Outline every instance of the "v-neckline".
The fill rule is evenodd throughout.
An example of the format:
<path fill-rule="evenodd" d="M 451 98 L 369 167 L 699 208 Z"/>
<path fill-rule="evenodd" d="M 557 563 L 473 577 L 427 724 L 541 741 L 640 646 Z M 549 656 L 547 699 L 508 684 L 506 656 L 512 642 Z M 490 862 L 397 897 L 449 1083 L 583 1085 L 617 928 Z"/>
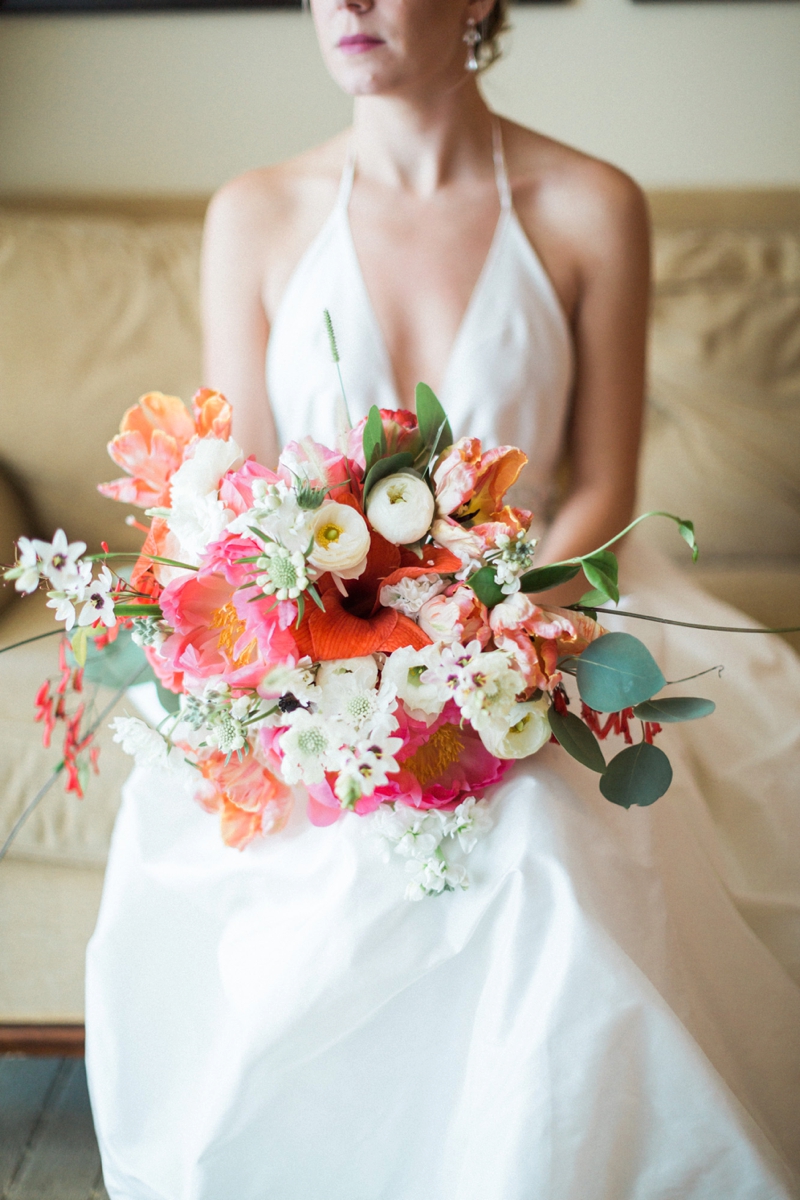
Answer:
<path fill-rule="evenodd" d="M 458 326 L 453 341 L 438 388 L 437 394 L 444 405 L 449 383 L 463 341 L 486 286 L 486 281 L 494 264 L 503 235 L 513 211 L 504 202 L 501 194 L 501 207 L 490 245 Z M 395 372 L 384 333 L 379 321 L 367 287 L 353 238 L 349 218 L 348 203 L 340 205 L 341 218 L 346 238 L 347 249 L 351 259 L 351 267 L 356 284 L 361 290 L 364 310 L 387 382 L 394 397 L 397 408 L 407 408 L 401 401 Z"/>

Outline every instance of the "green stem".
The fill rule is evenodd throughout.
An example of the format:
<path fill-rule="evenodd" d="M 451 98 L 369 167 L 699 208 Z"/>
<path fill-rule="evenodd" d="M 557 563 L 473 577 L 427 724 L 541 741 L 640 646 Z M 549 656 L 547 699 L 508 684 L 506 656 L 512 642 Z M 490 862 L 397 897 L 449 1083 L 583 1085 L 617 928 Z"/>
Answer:
<path fill-rule="evenodd" d="M 0 654 L 39 640 L 63 633 L 64 631 L 60 628 L 56 628 L 47 632 L 27 638 L 0 648 Z"/>
<path fill-rule="evenodd" d="M 588 613 L 602 613 L 683 627 L 714 631 L 725 632 L 766 634 L 780 634 L 796 632 L 800 632 L 800 626 L 792 627 L 761 628 L 739 627 L 729 627 L 681 621 L 642 614 L 620 609 L 592 608 L 576 604 L 568 606 L 553 606 L 563 607 L 567 610 L 578 611 Z"/>
<path fill-rule="evenodd" d="M 122 603 L 115 605 L 114 610 L 116 615 L 136 617 L 154 617 L 159 618 L 163 616 L 162 611 L 159 605 L 155 603 L 151 604 Z"/>
<path fill-rule="evenodd" d="M 54 769 L 50 777 L 25 808 L 15 823 L 0 850 L 0 862 L 4 858 L 18 833 L 63 770 L 66 764 L 63 759 Z M 115 694 L 86 732 L 83 738 L 90 738 L 113 709 L 127 689 L 133 685 L 149 664 L 145 663 L 138 667 L 134 674 Z"/>
<path fill-rule="evenodd" d="M 103 552 L 92 555 L 85 556 L 85 561 L 105 561 L 112 558 L 144 558 L 152 562 L 193 571 L 198 571 L 200 567 L 164 557 L 155 555 L 144 554 L 137 552 Z"/>

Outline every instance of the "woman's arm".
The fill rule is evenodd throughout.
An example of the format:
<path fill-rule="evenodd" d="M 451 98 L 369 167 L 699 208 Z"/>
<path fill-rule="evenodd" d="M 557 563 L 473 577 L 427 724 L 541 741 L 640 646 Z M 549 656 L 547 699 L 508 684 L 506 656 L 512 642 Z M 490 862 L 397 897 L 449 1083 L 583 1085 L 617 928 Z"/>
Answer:
<path fill-rule="evenodd" d="M 646 202 L 639 188 L 627 176 L 601 163 L 591 163 L 570 208 L 570 238 L 578 270 L 573 325 L 577 366 L 567 443 L 570 489 L 536 556 L 539 565 L 585 553 L 604 543 L 629 522 L 635 499 L 638 454 L 645 384 L 645 362 L 649 296 L 649 226 Z M 547 604 L 574 602 L 588 588 L 583 577 L 541 596 Z"/>
<path fill-rule="evenodd" d="M 265 364 L 269 327 L 263 300 L 267 253 L 267 232 L 271 226 L 269 195 L 255 174 L 235 179 L 216 193 L 209 206 L 204 229 L 201 272 L 201 290 L 204 350 L 204 383 L 226 395 L 233 407 L 233 436 L 247 454 L 255 454 L 262 463 L 273 463 L 278 457 L 277 436 L 265 384 Z"/>

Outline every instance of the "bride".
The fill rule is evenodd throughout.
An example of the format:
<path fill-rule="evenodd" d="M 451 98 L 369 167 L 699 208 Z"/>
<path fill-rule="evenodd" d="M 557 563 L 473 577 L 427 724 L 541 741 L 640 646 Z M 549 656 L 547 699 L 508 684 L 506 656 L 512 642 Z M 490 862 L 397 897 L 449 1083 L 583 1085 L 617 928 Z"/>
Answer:
<path fill-rule="evenodd" d="M 220 843 L 216 823 L 156 769 L 136 768 L 125 790 L 87 970 L 87 1065 L 107 1188 L 112 1200 L 776 1200 L 794 1195 L 800 1166 L 800 951 L 797 880 L 800 666 L 777 638 L 713 634 L 611 619 L 647 640 L 672 680 L 724 660 L 727 673 L 705 684 L 719 709 L 712 719 L 665 732 L 676 781 L 655 807 L 626 811 L 604 801 L 590 775 L 553 745 L 513 769 L 493 792 L 493 828 L 470 857 L 471 888 L 412 904 L 403 901 L 403 872 L 376 857 L 365 821 L 348 815 L 330 830 L 311 827 L 300 804 L 285 833 L 236 852 Z M 234 402 L 236 441 L 269 463 L 285 442 L 307 435 L 335 444 L 337 383 L 320 314 L 332 312 L 354 421 L 372 405 L 409 408 L 418 379 L 438 391 L 456 435 L 523 447 L 530 458 L 519 499 L 543 519 L 539 563 L 590 551 L 626 524 L 632 509 L 643 389 L 648 282 L 648 225 L 642 192 L 622 172 L 490 113 L 471 67 L 491 60 L 504 19 L 504 0 L 311 0 L 326 66 L 355 101 L 354 129 L 289 163 L 236 178 L 216 195 L 208 214 L 204 260 L 206 379 Z M 640 548 L 621 574 L 635 609 L 708 624 L 743 623 Z M 556 471 L 565 450 L 571 467 L 566 496 L 554 512 Z M 576 599 L 569 586 L 547 603 Z"/>

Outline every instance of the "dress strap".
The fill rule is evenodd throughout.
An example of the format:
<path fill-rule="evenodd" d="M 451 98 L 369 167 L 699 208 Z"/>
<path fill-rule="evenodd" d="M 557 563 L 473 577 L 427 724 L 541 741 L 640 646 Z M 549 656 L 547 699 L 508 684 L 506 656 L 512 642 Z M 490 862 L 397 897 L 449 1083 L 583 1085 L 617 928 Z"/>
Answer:
<path fill-rule="evenodd" d="M 501 209 L 505 212 L 512 209 L 512 197 L 503 146 L 501 126 L 499 118 L 493 114 L 492 121 L 493 156 L 496 184 L 501 205 Z"/>
<path fill-rule="evenodd" d="M 346 211 L 348 207 L 353 186 L 356 166 L 356 157 L 354 141 L 351 137 L 348 147 L 347 154 L 341 178 L 337 200 L 336 208 Z"/>

